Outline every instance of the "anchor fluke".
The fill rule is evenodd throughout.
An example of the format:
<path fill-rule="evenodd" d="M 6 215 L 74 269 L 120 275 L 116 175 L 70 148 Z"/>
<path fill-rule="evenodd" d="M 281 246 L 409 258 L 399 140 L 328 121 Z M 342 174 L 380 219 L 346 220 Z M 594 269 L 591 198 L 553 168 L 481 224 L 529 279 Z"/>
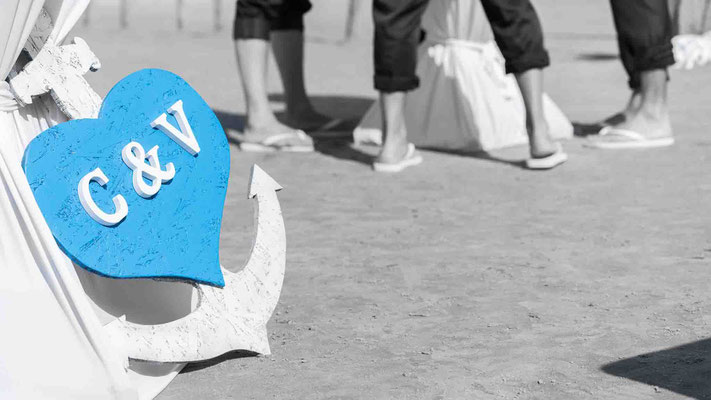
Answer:
<path fill-rule="evenodd" d="M 124 346 L 124 354 L 133 359 L 162 362 L 185 362 L 206 360 L 234 350 L 245 350 L 263 354 L 270 354 L 266 325 L 278 302 L 284 278 L 286 242 L 283 219 L 276 191 L 283 189 L 279 184 L 258 166 L 253 165 L 248 193 L 250 198 L 256 198 L 255 211 L 255 222 L 256 232 L 249 259 L 241 271 L 234 273 L 222 268 L 225 281 L 224 289 L 200 284 L 195 285 L 199 296 L 197 308 L 187 316 L 175 321 L 159 325 L 141 325 L 118 319 L 105 326 L 105 330 L 116 344 Z"/>

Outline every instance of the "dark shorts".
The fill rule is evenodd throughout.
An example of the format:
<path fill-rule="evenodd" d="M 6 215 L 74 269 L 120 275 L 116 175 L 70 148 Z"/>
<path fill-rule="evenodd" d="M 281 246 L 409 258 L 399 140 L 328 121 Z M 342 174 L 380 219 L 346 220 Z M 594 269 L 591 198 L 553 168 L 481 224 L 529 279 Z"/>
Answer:
<path fill-rule="evenodd" d="M 667 0 L 611 0 L 611 6 L 618 38 L 618 43 L 621 59 L 629 78 L 629 86 L 633 89 L 638 89 L 640 85 L 640 73 L 650 70 L 665 69 L 674 64 L 673 48 L 671 41 L 673 34 L 672 22 L 668 7 Z"/>
<path fill-rule="evenodd" d="M 304 30 L 303 16 L 311 7 L 310 0 L 237 0 L 237 6 L 233 29 L 233 39 L 261 39 L 268 40 L 270 32 L 274 30 Z"/>
<path fill-rule="evenodd" d="M 420 37 L 420 22 L 429 0 L 373 0 L 373 16 L 375 28 L 374 43 L 374 87 L 381 92 L 410 91 L 418 87 L 419 80 L 415 73 L 417 61 L 417 48 Z M 505 59 L 507 72 L 519 73 L 534 69 L 544 68 L 549 65 L 549 56 L 544 46 L 542 29 L 536 11 L 529 0 L 481 0 L 493 31 L 495 39 Z"/>

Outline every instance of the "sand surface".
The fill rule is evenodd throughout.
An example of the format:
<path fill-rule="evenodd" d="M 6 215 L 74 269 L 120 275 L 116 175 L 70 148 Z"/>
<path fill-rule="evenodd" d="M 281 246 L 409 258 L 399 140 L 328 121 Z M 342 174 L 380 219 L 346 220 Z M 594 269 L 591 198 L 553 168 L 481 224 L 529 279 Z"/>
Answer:
<path fill-rule="evenodd" d="M 273 355 L 264 358 L 233 354 L 189 367 L 159 396 L 159 400 L 210 399 L 711 399 L 711 184 L 711 68 L 671 74 L 670 99 L 677 145 L 665 150 L 608 152 L 585 149 L 580 138 L 565 142 L 571 161 L 550 173 L 535 173 L 517 166 L 527 153 L 523 147 L 493 153 L 494 159 L 425 152 L 425 164 L 393 177 L 373 173 L 367 164 L 375 149 L 323 142 L 315 154 L 246 154 L 232 146 L 231 178 L 222 227 L 221 261 L 232 269 L 239 269 L 247 256 L 252 237 L 252 203 L 245 198 L 249 167 L 256 162 L 286 188 L 279 194 L 286 222 L 288 246 L 286 279 L 279 306 L 268 326 Z M 238 127 L 244 108 L 228 26 L 218 34 L 206 29 L 177 32 L 171 27 L 121 31 L 96 7 L 90 26 L 76 29 L 100 57 L 105 68 L 89 78 L 102 96 L 120 78 L 143 67 L 163 67 L 181 75 L 205 97 L 228 127 Z M 600 0 L 535 1 L 544 21 L 553 64 L 547 71 L 547 90 L 573 121 L 592 122 L 617 110 L 627 101 L 626 79 L 618 59 L 608 2 Z M 371 48 L 366 34 L 346 43 L 312 40 L 307 47 L 308 85 L 320 110 L 339 116 L 357 119 L 373 102 Z M 270 85 L 276 109 L 282 108 L 280 82 L 272 69 Z"/>

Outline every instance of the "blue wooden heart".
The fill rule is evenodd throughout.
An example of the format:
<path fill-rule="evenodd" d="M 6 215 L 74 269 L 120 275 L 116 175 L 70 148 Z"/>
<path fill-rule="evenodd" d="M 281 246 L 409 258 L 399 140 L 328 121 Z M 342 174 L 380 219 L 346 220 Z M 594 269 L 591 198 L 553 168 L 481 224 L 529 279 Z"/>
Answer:
<path fill-rule="evenodd" d="M 24 156 L 23 167 L 40 208 L 59 245 L 74 262 L 95 273 L 114 278 L 159 278 L 182 279 L 223 287 L 224 282 L 219 263 L 219 238 L 223 206 L 228 182 L 230 161 L 229 146 L 218 119 L 198 93 L 177 75 L 159 69 L 146 69 L 131 74 L 116 84 L 104 100 L 98 119 L 72 120 L 44 131 L 29 144 Z M 96 177 L 97 167 L 108 181 Z M 193 134 L 194 142 L 189 142 L 189 130 Z"/>

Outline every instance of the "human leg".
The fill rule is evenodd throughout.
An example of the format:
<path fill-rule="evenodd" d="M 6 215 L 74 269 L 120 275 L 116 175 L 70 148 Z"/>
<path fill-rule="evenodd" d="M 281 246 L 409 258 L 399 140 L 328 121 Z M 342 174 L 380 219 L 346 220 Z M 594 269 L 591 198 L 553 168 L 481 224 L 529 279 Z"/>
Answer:
<path fill-rule="evenodd" d="M 382 129 L 384 137 L 382 150 L 376 161 L 382 163 L 393 163 L 403 160 L 408 154 L 407 128 L 404 117 L 406 93 L 418 87 L 419 81 L 415 73 L 417 58 L 417 49 L 420 33 L 420 21 L 429 0 L 373 0 L 373 16 L 375 28 L 374 45 L 374 86 L 381 94 Z"/>
<path fill-rule="evenodd" d="M 271 23 L 271 44 L 284 88 L 286 108 L 286 121 L 292 126 L 307 130 L 313 130 L 324 126 L 334 119 L 317 113 L 306 92 L 304 74 L 304 29 L 303 16 L 311 7 L 311 3 L 307 0 L 289 0 L 283 4 L 278 16 Z"/>
<path fill-rule="evenodd" d="M 405 156 L 408 146 L 407 133 L 407 129 L 404 118 L 404 110 L 406 93 L 402 91 L 389 93 L 381 92 L 380 97 L 382 126 L 384 137 L 382 149 L 377 159 L 378 162 L 389 163 L 393 163 L 399 161 Z"/>
<path fill-rule="evenodd" d="M 279 12 L 269 0 L 238 0 L 234 27 L 235 51 L 246 103 L 246 118 L 243 139 L 247 142 L 261 142 L 271 137 L 291 133 L 291 137 L 286 137 L 281 141 L 283 145 L 313 146 L 312 142 L 290 127 L 279 122 L 270 107 L 267 92 L 267 78 L 269 47 L 269 36 L 271 29 L 271 22 Z"/>
<path fill-rule="evenodd" d="M 624 135 L 615 134 L 616 131 L 634 132 L 647 139 L 667 138 L 672 136 L 672 132 L 667 101 L 668 67 L 674 63 L 671 41 L 672 33 L 672 25 L 667 0 L 637 0 L 633 1 L 611 0 L 613 14 L 622 61 L 629 78 L 628 83 L 633 92 L 632 99 L 624 114 L 624 120 L 602 130 L 605 137 L 597 139 L 604 142 L 631 140 Z"/>
<path fill-rule="evenodd" d="M 536 12 L 529 0 L 482 0 L 483 7 L 491 24 L 495 39 L 506 61 L 506 72 L 515 74 L 522 95 L 526 111 L 526 126 L 529 138 L 531 157 L 540 158 L 548 156 L 556 152 L 558 148 L 552 139 L 546 121 L 543 109 L 543 74 L 542 69 L 549 65 L 549 58 L 544 46 L 542 29 Z"/>

